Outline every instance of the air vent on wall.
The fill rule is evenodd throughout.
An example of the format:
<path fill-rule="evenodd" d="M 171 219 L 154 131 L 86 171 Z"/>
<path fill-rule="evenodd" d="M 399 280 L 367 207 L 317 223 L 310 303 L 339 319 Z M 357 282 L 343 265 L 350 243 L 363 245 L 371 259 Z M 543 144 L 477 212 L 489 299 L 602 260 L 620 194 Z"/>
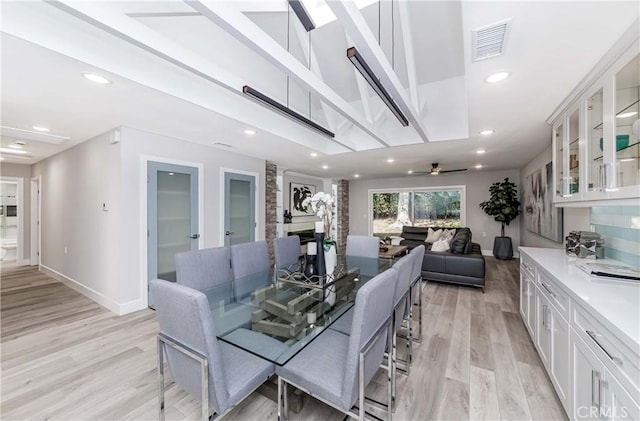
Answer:
<path fill-rule="evenodd" d="M 511 18 L 503 21 L 478 28 L 472 30 L 472 61 L 475 62 L 502 55 L 505 50 L 506 39 L 510 26 Z"/>

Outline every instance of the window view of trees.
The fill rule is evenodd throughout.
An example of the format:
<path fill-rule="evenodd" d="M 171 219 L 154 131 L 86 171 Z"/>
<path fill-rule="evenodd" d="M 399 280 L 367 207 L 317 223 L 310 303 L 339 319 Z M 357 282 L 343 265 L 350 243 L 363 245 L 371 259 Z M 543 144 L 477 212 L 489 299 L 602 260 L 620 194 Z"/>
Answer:
<path fill-rule="evenodd" d="M 434 191 L 396 192 L 387 192 L 373 193 L 372 197 L 373 219 L 373 234 L 382 238 L 400 234 L 404 225 L 427 227 L 431 226 L 446 227 L 461 227 L 461 190 L 432 190 Z"/>

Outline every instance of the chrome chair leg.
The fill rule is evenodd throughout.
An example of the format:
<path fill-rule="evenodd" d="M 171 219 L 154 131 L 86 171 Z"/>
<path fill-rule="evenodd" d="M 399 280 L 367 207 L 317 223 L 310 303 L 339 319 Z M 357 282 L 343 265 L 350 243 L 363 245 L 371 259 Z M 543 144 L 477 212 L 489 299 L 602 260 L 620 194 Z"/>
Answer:
<path fill-rule="evenodd" d="M 278 421 L 287 421 L 289 417 L 288 410 L 289 412 L 288 395 L 288 383 L 278 376 Z"/>
<path fill-rule="evenodd" d="M 419 289 L 419 294 L 417 307 L 418 309 L 418 333 L 420 334 L 413 337 L 413 341 L 417 343 L 422 343 L 423 325 L 423 320 L 422 313 L 423 309 L 422 305 L 423 283 L 422 279 L 419 279 L 416 284 Z"/>
<path fill-rule="evenodd" d="M 165 405 L 164 398 L 164 365 L 163 344 L 158 336 L 157 343 L 158 365 L 158 391 L 159 413 L 159 421 L 165 421 L 165 414 L 164 410 Z"/>

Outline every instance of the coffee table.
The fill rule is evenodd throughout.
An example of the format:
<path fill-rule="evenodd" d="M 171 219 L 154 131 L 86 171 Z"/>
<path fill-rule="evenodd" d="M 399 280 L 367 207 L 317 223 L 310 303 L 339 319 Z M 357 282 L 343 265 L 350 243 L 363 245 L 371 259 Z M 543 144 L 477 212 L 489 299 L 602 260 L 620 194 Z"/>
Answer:
<path fill-rule="evenodd" d="M 408 247 L 399 245 L 387 245 L 382 247 L 389 249 L 386 251 L 379 251 L 379 258 L 384 259 L 388 259 L 392 260 L 407 254 Z"/>

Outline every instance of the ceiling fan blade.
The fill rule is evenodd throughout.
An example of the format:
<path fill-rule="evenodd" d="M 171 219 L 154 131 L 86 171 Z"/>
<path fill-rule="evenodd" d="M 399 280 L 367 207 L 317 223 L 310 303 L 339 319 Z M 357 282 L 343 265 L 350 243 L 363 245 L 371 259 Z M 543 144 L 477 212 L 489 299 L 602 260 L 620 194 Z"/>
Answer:
<path fill-rule="evenodd" d="M 467 169 L 465 168 L 463 169 L 450 170 L 440 171 L 440 173 L 447 173 L 458 172 L 467 171 Z"/>
<path fill-rule="evenodd" d="M 429 171 L 415 171 L 410 174 L 411 175 L 428 175 L 432 173 Z"/>

